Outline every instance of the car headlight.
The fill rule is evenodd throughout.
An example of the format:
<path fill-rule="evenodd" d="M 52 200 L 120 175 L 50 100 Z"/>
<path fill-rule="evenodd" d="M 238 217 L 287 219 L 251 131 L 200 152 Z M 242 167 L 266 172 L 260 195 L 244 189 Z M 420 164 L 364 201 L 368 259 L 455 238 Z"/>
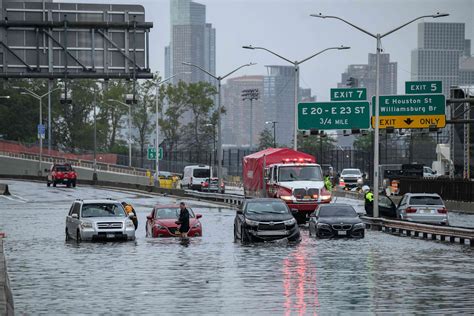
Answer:
<path fill-rule="evenodd" d="M 293 201 L 294 197 L 293 199 L 293 196 L 280 196 L 281 199 L 285 201 Z"/>
<path fill-rule="evenodd" d="M 93 227 L 92 222 L 82 222 L 81 224 L 81 228 L 91 228 Z"/>
<path fill-rule="evenodd" d="M 330 227 L 330 225 L 323 223 L 319 223 L 316 225 L 320 228 L 325 228 Z"/>
<path fill-rule="evenodd" d="M 364 228 L 365 230 L 365 224 L 363 223 L 358 223 L 353 226 L 355 228 Z"/>
<path fill-rule="evenodd" d="M 284 223 L 286 226 L 290 226 L 295 224 L 296 222 L 296 221 L 293 217 L 292 219 L 284 221 Z"/>
<path fill-rule="evenodd" d="M 358 178 L 357 182 L 359 183 L 363 183 L 363 179 L 362 178 Z"/>
<path fill-rule="evenodd" d="M 245 219 L 245 223 L 250 226 L 258 226 L 259 222 L 247 219 Z"/>
<path fill-rule="evenodd" d="M 134 228 L 135 227 L 132 221 L 126 221 L 126 228 Z"/>
<path fill-rule="evenodd" d="M 198 222 L 194 224 L 193 227 L 193 228 L 197 228 L 201 227 L 201 224 Z"/>

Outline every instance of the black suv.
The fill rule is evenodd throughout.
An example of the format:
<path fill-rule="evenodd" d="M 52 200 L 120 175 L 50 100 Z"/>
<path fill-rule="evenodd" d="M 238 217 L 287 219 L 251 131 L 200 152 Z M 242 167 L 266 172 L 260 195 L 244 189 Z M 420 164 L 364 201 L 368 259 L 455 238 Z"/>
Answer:
<path fill-rule="evenodd" d="M 300 231 L 296 221 L 288 207 L 282 200 L 266 198 L 267 199 L 250 199 L 245 201 L 241 209 L 238 210 L 234 222 L 234 241 L 240 240 L 243 243 L 255 241 L 269 241 L 281 239 L 287 239 L 290 241 L 297 242 L 301 240 Z"/>
<path fill-rule="evenodd" d="M 309 232 L 310 236 L 315 236 L 321 238 L 346 237 L 364 238 L 365 232 L 365 224 L 362 222 L 354 208 L 351 205 L 335 203 L 333 204 L 320 205 L 315 212 L 310 215 L 309 226 Z"/>

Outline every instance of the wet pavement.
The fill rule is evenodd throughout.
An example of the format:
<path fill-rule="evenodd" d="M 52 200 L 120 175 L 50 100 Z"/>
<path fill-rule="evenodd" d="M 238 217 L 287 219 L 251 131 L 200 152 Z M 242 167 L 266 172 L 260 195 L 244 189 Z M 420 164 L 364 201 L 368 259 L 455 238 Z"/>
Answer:
<path fill-rule="evenodd" d="M 233 242 L 233 222 L 235 210 L 203 202 L 188 201 L 195 212 L 203 214 L 202 222 L 204 237 L 190 240 L 189 245 L 182 245 L 178 239 L 145 239 L 144 222 L 153 204 L 176 202 L 173 198 L 126 192 L 109 191 L 80 186 L 75 189 L 47 188 L 45 184 L 8 181 L 13 196 L 0 199 L 0 231 L 6 231 L 5 250 L 17 314 L 198 314 L 241 315 L 258 314 L 273 315 L 353 313 L 369 314 L 384 313 L 456 313 L 463 314 L 474 313 L 474 250 L 468 246 L 421 240 L 368 231 L 364 240 L 318 240 L 309 238 L 307 229 L 303 228 L 303 242 L 298 245 L 288 245 L 283 242 L 246 246 Z M 138 212 L 140 222 L 135 243 L 77 243 L 64 241 L 64 224 L 66 214 L 74 198 L 108 198 L 129 201 Z"/>

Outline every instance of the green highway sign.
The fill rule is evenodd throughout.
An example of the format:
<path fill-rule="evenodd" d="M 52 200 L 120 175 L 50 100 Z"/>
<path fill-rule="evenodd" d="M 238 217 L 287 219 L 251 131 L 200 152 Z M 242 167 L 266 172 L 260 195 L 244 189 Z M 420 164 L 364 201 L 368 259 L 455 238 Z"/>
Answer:
<path fill-rule="evenodd" d="M 365 129 L 369 128 L 370 115 L 369 110 L 369 102 L 365 101 L 354 101 L 350 102 L 327 102 L 305 103 L 298 103 L 298 129 L 303 130 L 315 129 L 322 130 L 353 129 Z"/>
<path fill-rule="evenodd" d="M 330 91 L 330 97 L 331 101 L 363 101 L 367 100 L 367 92 L 366 88 L 331 88 Z"/>
<path fill-rule="evenodd" d="M 418 94 L 416 95 L 400 95 L 380 96 L 379 101 L 379 128 L 386 128 L 388 127 L 410 129 L 408 128 L 427 128 L 434 126 L 441 128 L 445 127 L 446 123 L 445 108 L 445 96 L 441 94 L 428 94 L 426 95 Z M 372 98 L 373 110 L 375 114 L 375 97 Z M 375 127 L 375 121 L 373 116 L 372 121 L 372 126 Z"/>
<path fill-rule="evenodd" d="M 149 147 L 147 151 L 147 159 L 150 160 L 156 160 L 156 154 L 157 156 L 156 150 L 157 149 L 153 147 Z M 159 161 L 163 159 L 163 150 L 160 146 L 158 156 Z"/>
<path fill-rule="evenodd" d="M 408 94 L 429 94 L 442 93 L 442 82 L 440 81 L 409 81 L 405 82 L 405 93 Z"/>

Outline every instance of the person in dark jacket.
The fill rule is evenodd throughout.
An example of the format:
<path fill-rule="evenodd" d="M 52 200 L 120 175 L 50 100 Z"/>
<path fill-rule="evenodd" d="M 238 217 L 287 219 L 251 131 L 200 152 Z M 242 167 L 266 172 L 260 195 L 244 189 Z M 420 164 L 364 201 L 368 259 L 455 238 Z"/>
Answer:
<path fill-rule="evenodd" d="M 364 194 L 364 199 L 365 203 L 364 204 L 367 216 L 373 216 L 373 205 L 374 197 L 373 193 L 369 187 L 365 185 L 365 186 L 362 187 L 362 190 Z"/>
<path fill-rule="evenodd" d="M 187 238 L 187 234 L 190 228 L 190 216 L 189 211 L 188 211 L 184 202 L 180 202 L 180 212 L 178 221 L 176 222 L 179 226 L 180 224 L 179 230 L 181 237 L 186 238 Z"/>

